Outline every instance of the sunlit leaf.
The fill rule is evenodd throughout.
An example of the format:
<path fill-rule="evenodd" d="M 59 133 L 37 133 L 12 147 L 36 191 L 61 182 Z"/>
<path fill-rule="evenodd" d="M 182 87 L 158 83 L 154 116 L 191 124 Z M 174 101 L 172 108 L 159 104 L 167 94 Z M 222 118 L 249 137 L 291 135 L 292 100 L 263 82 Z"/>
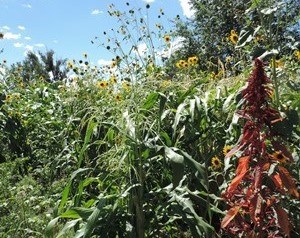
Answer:
<path fill-rule="evenodd" d="M 236 207 L 233 207 L 227 211 L 229 212 L 226 213 L 226 215 L 223 219 L 221 223 L 221 226 L 223 229 L 227 227 L 227 226 L 235 217 L 238 213 L 240 208 L 239 206 L 234 206 Z"/>

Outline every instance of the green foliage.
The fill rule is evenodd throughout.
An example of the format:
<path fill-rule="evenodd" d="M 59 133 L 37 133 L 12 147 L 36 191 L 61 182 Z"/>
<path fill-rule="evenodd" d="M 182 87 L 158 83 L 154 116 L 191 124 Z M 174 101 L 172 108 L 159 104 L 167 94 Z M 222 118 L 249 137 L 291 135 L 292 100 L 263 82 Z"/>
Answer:
<path fill-rule="evenodd" d="M 225 160 L 224 146 L 230 147 L 240 136 L 240 126 L 234 111 L 241 106 L 241 90 L 249 73 L 250 65 L 248 61 L 253 47 L 253 38 L 263 29 L 258 18 L 252 23 L 248 15 L 235 17 L 235 11 L 246 6 L 238 2 L 240 8 L 231 9 L 228 1 L 219 1 L 219 5 L 204 7 L 209 1 L 194 1 L 205 14 L 203 19 L 212 17 L 211 27 L 206 29 L 202 38 L 196 30 L 191 36 L 188 28 L 184 35 L 189 40 L 191 48 L 185 46 L 186 55 L 177 54 L 184 61 L 182 65 L 172 58 L 166 62 L 157 56 L 153 43 L 169 36 L 171 42 L 173 37 L 167 29 L 160 27 L 157 34 L 140 16 L 143 10 L 129 7 L 129 12 L 120 12 L 111 5 L 108 12 L 120 22 L 120 29 L 104 33 L 108 41 L 102 44 L 116 54 L 111 66 L 97 67 L 90 66 L 86 55 L 78 62 L 71 60 L 66 63 L 69 72 L 76 75 L 65 79 L 64 61 L 53 62 L 53 53 L 40 54 L 41 60 L 35 55 L 29 55 L 24 62 L 0 71 L 1 88 L 0 103 L 1 150 L 0 157 L 1 188 L 0 199 L 0 236 L 25 237 L 156 237 L 221 237 L 220 224 L 226 209 L 221 197 L 233 175 L 233 164 Z M 299 178 L 299 116 L 297 112 L 299 105 L 298 87 L 299 83 L 299 68 L 297 55 L 288 54 L 283 57 L 284 67 L 270 67 L 268 73 L 275 73 L 278 80 L 279 107 L 286 119 L 275 130 L 284 133 L 297 165 L 291 172 Z M 291 208 L 291 217 L 295 221 L 295 229 L 299 229 L 297 207 L 298 201 L 284 201 L 284 208 Z M 236 46 L 227 41 L 223 42 L 232 29 L 241 34 Z M 229 22 L 220 29 L 221 13 L 227 9 Z M 199 47 L 198 42 L 209 39 L 211 33 L 220 48 L 211 41 L 203 44 L 208 48 Z M 148 46 L 147 54 L 140 54 L 136 48 L 141 42 Z M 232 55 L 233 61 L 222 62 L 225 47 Z M 170 50 L 170 42 L 166 39 L 159 49 Z M 55 75 L 55 82 L 50 82 L 48 75 L 49 70 Z M 258 5 L 253 4 L 246 8 L 254 11 Z M 138 35 L 130 32 L 142 28 Z M 238 77 L 227 77 L 236 73 L 240 72 Z M 247 60 L 235 66 L 245 56 Z M 124 44 L 133 44 L 128 49 Z"/>
<path fill-rule="evenodd" d="M 280 52 L 279 57 L 283 55 L 290 54 L 292 50 L 299 48 L 299 42 L 300 38 L 299 29 L 299 2 L 291 0 L 279 2 L 270 0 L 264 1 L 251 0 L 247 1 L 195 0 L 191 0 L 190 2 L 195 13 L 193 18 L 189 20 L 189 24 L 183 21 L 177 21 L 177 34 L 185 39 L 183 42 L 184 46 L 174 57 L 179 58 L 185 58 L 195 54 L 202 59 L 199 66 L 202 69 L 218 72 L 220 68 L 232 71 L 236 74 L 241 72 L 242 67 L 251 61 L 252 59 L 261 55 L 268 50 L 276 49 Z M 239 50 L 249 44 L 252 45 L 243 51 Z"/>

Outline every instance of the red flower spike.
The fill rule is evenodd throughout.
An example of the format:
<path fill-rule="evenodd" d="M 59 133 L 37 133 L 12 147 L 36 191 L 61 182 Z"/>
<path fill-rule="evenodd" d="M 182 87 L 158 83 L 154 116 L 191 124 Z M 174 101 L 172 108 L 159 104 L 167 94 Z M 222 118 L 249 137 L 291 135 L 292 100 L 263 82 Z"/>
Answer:
<path fill-rule="evenodd" d="M 243 127 L 242 134 L 239 141 L 235 147 L 226 155 L 226 159 L 232 156 L 239 151 L 241 152 L 235 176 L 223 195 L 223 197 L 229 207 L 227 213 L 222 221 L 221 226 L 224 231 L 232 235 L 240 235 L 244 237 L 281 237 L 290 236 L 291 226 L 288 219 L 288 215 L 283 208 L 279 207 L 280 201 L 278 194 L 289 195 L 299 198 L 299 193 L 295 182 L 286 168 L 279 165 L 272 155 L 267 152 L 270 144 L 265 141 L 271 141 L 272 146 L 271 150 L 276 151 L 280 150 L 292 162 L 292 156 L 286 147 L 274 140 L 274 133 L 270 131 L 274 124 L 282 120 L 278 111 L 270 107 L 269 102 L 272 91 L 269 85 L 271 82 L 264 72 L 262 60 L 256 59 L 254 69 L 248 80 L 248 85 L 242 92 L 243 98 L 246 100 L 241 111 L 237 112 L 240 117 L 246 121 Z M 270 174 L 268 172 L 271 167 L 272 164 L 275 170 Z"/>

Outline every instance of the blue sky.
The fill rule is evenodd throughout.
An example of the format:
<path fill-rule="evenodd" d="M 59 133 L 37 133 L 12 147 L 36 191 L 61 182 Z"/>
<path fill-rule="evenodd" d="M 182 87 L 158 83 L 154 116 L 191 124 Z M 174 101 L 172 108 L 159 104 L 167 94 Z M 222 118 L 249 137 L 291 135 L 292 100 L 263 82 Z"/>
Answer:
<path fill-rule="evenodd" d="M 23 60 L 27 50 L 46 52 L 46 50 L 54 49 L 56 58 L 82 59 L 82 53 L 87 53 L 91 62 L 96 65 L 96 64 L 110 60 L 113 56 L 104 47 L 100 46 L 100 42 L 104 41 L 103 32 L 118 27 L 117 21 L 107 13 L 108 7 L 112 2 L 120 11 L 129 10 L 132 6 L 136 9 L 142 7 L 142 12 L 146 12 L 145 4 L 149 3 L 148 15 L 150 27 L 154 28 L 155 23 L 160 23 L 166 27 L 171 27 L 171 25 L 167 20 L 167 18 L 171 19 L 178 15 L 182 17 L 191 17 L 191 12 L 187 3 L 189 0 L 84 0 L 0 0 L 0 32 L 4 33 L 4 38 L 0 42 L 0 49 L 4 48 L 4 52 L 0 56 L 0 61 L 5 60 L 9 64 Z M 158 19 L 159 9 L 164 9 L 164 18 Z M 100 38 L 93 45 L 91 42 L 96 36 Z M 128 2 L 130 7 L 125 4 Z"/>

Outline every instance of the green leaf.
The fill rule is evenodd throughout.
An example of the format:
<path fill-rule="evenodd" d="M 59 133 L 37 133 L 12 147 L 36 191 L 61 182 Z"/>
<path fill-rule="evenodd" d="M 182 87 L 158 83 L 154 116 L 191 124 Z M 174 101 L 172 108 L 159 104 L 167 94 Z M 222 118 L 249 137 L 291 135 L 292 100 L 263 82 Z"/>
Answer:
<path fill-rule="evenodd" d="M 165 154 L 166 156 L 169 160 L 171 164 L 173 175 L 173 188 L 177 187 L 179 183 L 183 177 L 184 173 L 184 160 L 183 156 L 173 151 L 172 148 L 166 147 L 165 147 Z"/>
<path fill-rule="evenodd" d="M 148 110 L 152 108 L 157 101 L 159 96 L 159 93 L 155 92 L 152 92 L 152 93 L 148 95 L 142 107 L 142 109 Z"/>
<path fill-rule="evenodd" d="M 170 147 L 172 145 L 172 141 L 168 134 L 166 132 L 162 131 L 161 133 L 160 131 L 160 136 L 164 139 L 164 143 L 168 146 Z"/>
<path fill-rule="evenodd" d="M 79 229 L 75 235 L 75 238 L 79 238 L 81 237 L 88 238 L 92 236 L 93 231 L 96 227 L 97 222 L 101 214 L 101 209 L 104 207 L 106 200 L 105 198 L 101 198 L 98 203 L 97 207 L 95 207 L 93 212 L 92 213 L 89 217 L 86 223 L 80 230 Z"/>
<path fill-rule="evenodd" d="M 176 111 L 176 113 L 173 125 L 172 124 L 173 133 L 172 138 L 175 138 L 175 136 L 178 124 L 181 118 L 185 107 L 185 103 L 183 103 L 179 105 Z"/>
<path fill-rule="evenodd" d="M 62 237 L 68 232 L 80 221 L 81 221 L 81 218 L 67 222 L 63 228 L 56 237 L 57 238 Z"/>
<path fill-rule="evenodd" d="M 231 102 L 235 95 L 234 93 L 232 94 L 231 94 L 228 96 L 223 104 L 222 110 L 225 112 L 228 112 L 229 109 L 232 104 Z"/>
<path fill-rule="evenodd" d="M 75 219 L 82 218 L 83 220 L 87 220 L 90 215 L 92 214 L 93 210 L 92 208 L 74 207 L 61 214 L 59 217 L 64 218 L 68 218 Z"/>
<path fill-rule="evenodd" d="M 58 207 L 58 212 L 60 215 L 62 208 L 63 210 L 63 208 L 67 201 L 70 190 L 72 183 L 73 179 L 79 174 L 83 173 L 83 172 L 91 170 L 90 168 L 81 168 L 77 170 L 72 173 L 71 178 L 67 185 L 64 189 L 62 193 L 62 198 L 60 202 L 59 209 Z"/>
<path fill-rule="evenodd" d="M 84 143 L 80 151 L 77 164 L 78 168 L 81 167 L 82 162 L 84 157 L 84 154 L 88 147 L 92 136 L 92 134 L 94 130 L 98 124 L 95 122 L 94 121 L 94 117 L 90 118 L 88 123 L 84 140 Z"/>
<path fill-rule="evenodd" d="M 45 237 L 48 238 L 53 238 L 54 236 L 54 230 L 59 219 L 59 217 L 55 217 L 57 218 L 52 219 L 48 224 L 45 230 Z"/>
<path fill-rule="evenodd" d="M 164 94 L 160 93 L 159 92 L 160 97 L 159 110 L 159 116 L 160 122 L 161 124 L 162 116 L 166 102 L 167 102 L 167 98 Z"/>

